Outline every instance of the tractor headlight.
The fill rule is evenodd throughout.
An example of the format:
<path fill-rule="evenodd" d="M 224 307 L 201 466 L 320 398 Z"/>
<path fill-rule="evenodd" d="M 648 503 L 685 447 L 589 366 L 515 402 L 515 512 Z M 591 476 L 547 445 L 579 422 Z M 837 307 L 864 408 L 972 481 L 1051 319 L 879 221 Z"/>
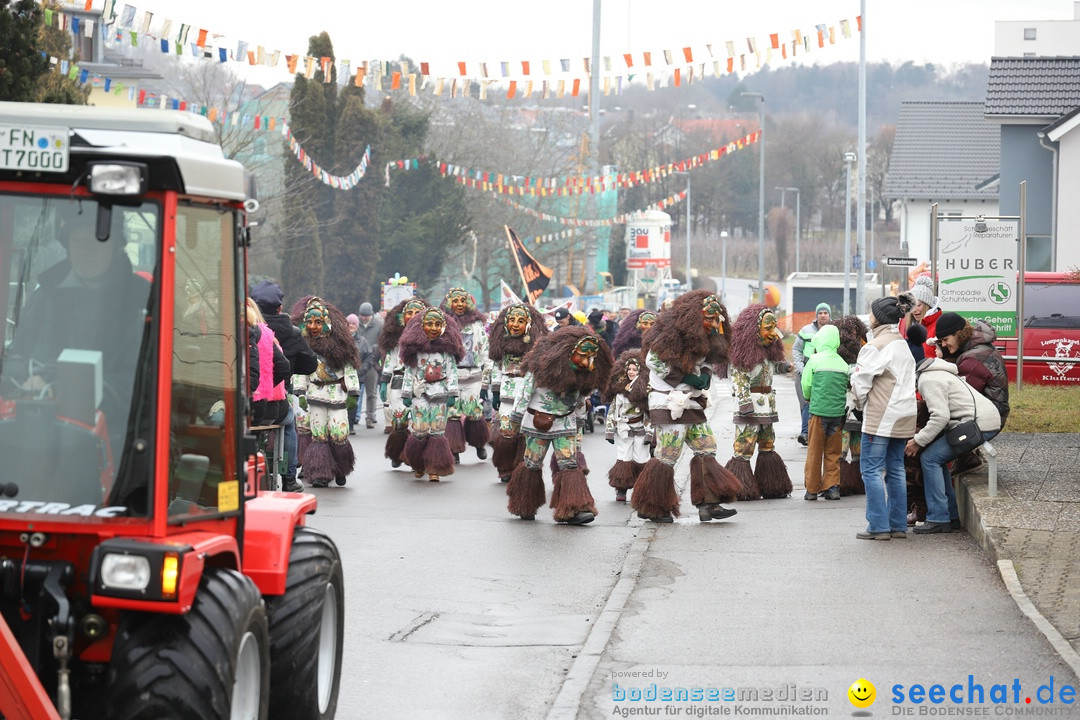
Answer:
<path fill-rule="evenodd" d="M 102 542 L 94 551 L 90 575 L 91 589 L 98 598 L 176 602 L 183 569 L 183 557 L 192 548 L 188 545 L 166 544 L 136 540 L 129 538 L 112 538 Z"/>
<path fill-rule="evenodd" d="M 89 188 L 92 193 L 110 195 L 138 195 L 145 192 L 148 167 L 142 163 L 121 162 L 91 163 L 89 170 Z"/>
<path fill-rule="evenodd" d="M 134 555 L 113 553 L 109 553 L 102 558 L 100 579 L 102 587 L 111 590 L 144 591 L 150 582 L 151 574 L 149 558 Z"/>

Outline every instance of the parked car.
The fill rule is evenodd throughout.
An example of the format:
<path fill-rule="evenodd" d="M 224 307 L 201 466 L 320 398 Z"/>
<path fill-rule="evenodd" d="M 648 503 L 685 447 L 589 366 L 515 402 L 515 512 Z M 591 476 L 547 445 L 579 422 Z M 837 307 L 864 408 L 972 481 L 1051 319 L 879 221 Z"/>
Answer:
<path fill-rule="evenodd" d="M 1027 272 L 1025 276 L 1024 290 L 1023 379 L 1025 383 L 1045 385 L 1065 385 L 1080 382 L 1080 272 Z M 1010 381 L 1016 381 L 1017 338 L 999 338 L 997 345 L 1005 359 Z"/>

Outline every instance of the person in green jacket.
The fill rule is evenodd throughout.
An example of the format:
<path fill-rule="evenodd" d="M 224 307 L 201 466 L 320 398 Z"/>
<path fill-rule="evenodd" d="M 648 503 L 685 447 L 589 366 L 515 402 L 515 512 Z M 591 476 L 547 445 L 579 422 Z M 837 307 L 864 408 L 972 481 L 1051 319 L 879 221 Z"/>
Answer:
<path fill-rule="evenodd" d="M 824 325 L 812 338 L 814 351 L 807 361 L 802 375 L 801 384 L 803 395 L 809 401 L 808 446 L 804 472 L 805 500 L 816 501 L 819 495 L 828 500 L 837 500 L 841 497 L 839 459 L 842 447 L 842 430 L 846 413 L 846 399 L 849 380 L 849 366 L 837 352 L 840 344 L 839 331 L 835 325 Z"/>

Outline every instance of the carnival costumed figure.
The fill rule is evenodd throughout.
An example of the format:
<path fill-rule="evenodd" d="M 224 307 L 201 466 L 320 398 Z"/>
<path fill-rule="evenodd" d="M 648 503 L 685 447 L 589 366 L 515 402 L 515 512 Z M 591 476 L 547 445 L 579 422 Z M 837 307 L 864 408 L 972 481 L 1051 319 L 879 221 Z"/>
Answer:
<path fill-rule="evenodd" d="M 489 340 L 485 325 L 485 315 L 477 309 L 475 298 L 463 288 L 455 287 L 448 291 L 441 307 L 449 322 L 454 322 L 460 332 L 465 354 L 458 366 L 459 400 L 451 410 L 446 433 L 456 460 L 467 444 L 474 447 L 478 458 L 482 460 L 487 458 L 487 445 L 490 438 L 489 426 L 485 420 L 483 404 L 487 399 L 491 382 L 492 366 L 489 357 Z"/>
<path fill-rule="evenodd" d="M 383 359 L 380 380 L 380 398 L 384 405 L 386 416 L 386 427 L 390 430 L 385 445 L 384 456 L 390 459 L 393 468 L 400 467 L 404 460 L 402 455 L 409 436 L 409 411 L 402 401 L 402 389 L 405 367 L 400 358 L 399 343 L 405 327 L 413 317 L 428 307 L 426 302 L 418 298 L 412 298 L 400 302 L 388 312 L 377 342 L 379 352 Z"/>
<path fill-rule="evenodd" d="M 654 325 L 645 335 L 645 365 L 649 374 L 648 412 L 654 435 L 654 457 L 648 460 L 634 485 L 631 503 L 641 518 L 668 524 L 679 514 L 679 497 L 675 487 L 675 467 L 686 445 L 693 454 L 690 464 L 691 501 L 698 509 L 700 522 L 731 517 L 737 511 L 721 506 L 721 500 L 736 493 L 740 482 L 716 461 L 716 441 L 705 413 L 712 374 L 726 375 L 730 331 L 725 308 L 716 295 L 706 290 L 695 290 L 675 298 L 671 307 L 660 312 Z"/>
<path fill-rule="evenodd" d="M 639 309 L 631 312 L 620 323 L 612 345 L 613 356 L 619 359 L 626 350 L 638 350 L 642 348 L 642 335 L 655 323 L 657 316 L 656 311 L 645 309 Z"/>
<path fill-rule="evenodd" d="M 514 469 L 507 487 L 509 512 L 527 520 L 534 520 L 537 509 L 544 503 L 543 461 L 550 445 L 555 454 L 558 469 L 554 474 L 550 505 L 556 522 L 577 525 L 591 522 L 597 513 L 594 500 L 578 463 L 579 451 L 578 416 L 589 396 L 608 382 L 613 362 L 608 346 L 589 327 L 571 326 L 543 336 L 525 357 L 523 364 L 526 373 L 519 386 L 511 416 L 511 427 L 504 435 L 522 434 L 525 438 L 524 461 Z"/>
<path fill-rule="evenodd" d="M 731 347 L 731 376 L 736 405 L 734 416 L 735 430 L 734 455 L 726 466 L 741 481 L 742 489 L 736 496 L 741 500 L 772 499 L 790 496 L 793 486 L 783 459 L 775 451 L 775 436 L 774 425 L 778 419 L 775 395 L 772 383 L 774 373 L 790 373 L 793 365 L 786 361 L 775 311 L 762 302 L 748 306 L 741 312 L 735 323 Z M 756 448 L 758 452 L 756 467 L 752 470 L 750 462 Z"/>
<path fill-rule="evenodd" d="M 431 482 L 438 482 L 440 477 L 453 474 L 455 462 L 446 434 L 449 412 L 455 405 L 458 399 L 457 363 L 464 354 L 460 333 L 438 308 L 430 307 L 409 322 L 401 336 L 400 345 L 400 357 L 405 367 L 402 391 L 402 401 L 410 410 L 410 433 L 403 455 L 419 479 L 426 472 Z"/>
<path fill-rule="evenodd" d="M 358 371 L 360 359 L 348 329 L 345 316 L 334 306 L 315 295 L 306 300 L 300 319 L 303 337 L 317 356 L 318 368 L 310 375 L 294 375 L 294 389 L 300 405 L 306 411 L 305 424 L 310 443 L 297 455 L 303 466 L 304 476 L 313 487 L 327 487 L 331 479 L 343 486 L 354 465 L 354 452 L 348 440 L 349 397 L 358 398 L 360 390 Z"/>
<path fill-rule="evenodd" d="M 502 482 L 508 482 L 513 470 L 523 459 L 525 440 L 520 433 L 510 438 L 502 434 L 511 430 L 511 416 L 517 391 L 525 374 L 523 363 L 525 356 L 535 347 L 538 340 L 549 333 L 542 314 L 531 304 L 517 303 L 503 308 L 489 330 L 489 357 L 493 363 L 490 389 L 497 431 L 493 441 L 492 461 Z"/>
<path fill-rule="evenodd" d="M 842 446 L 840 461 L 840 495 L 866 494 L 860 468 L 862 427 L 861 414 L 856 417 L 854 396 L 849 386 L 847 403 L 848 413 L 843 429 Z M 856 315 L 846 315 L 836 322 L 840 336 L 840 346 L 837 352 L 849 367 L 849 373 L 856 363 L 859 352 L 866 343 L 869 331 L 865 323 Z"/>
<path fill-rule="evenodd" d="M 627 495 L 650 456 L 649 447 L 651 428 L 646 417 L 648 376 L 644 371 L 644 360 L 641 349 L 624 351 L 617 361 L 603 399 L 608 405 L 605 432 L 605 439 L 616 448 L 616 461 L 608 473 L 609 485 L 616 489 L 616 501 L 626 501 Z"/>

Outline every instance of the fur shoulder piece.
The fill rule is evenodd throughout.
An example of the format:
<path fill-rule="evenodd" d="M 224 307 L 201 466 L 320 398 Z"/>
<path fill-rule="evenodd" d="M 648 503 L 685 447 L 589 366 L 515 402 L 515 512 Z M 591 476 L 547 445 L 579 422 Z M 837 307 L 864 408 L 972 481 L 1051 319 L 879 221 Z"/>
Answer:
<path fill-rule="evenodd" d="M 529 304 L 520 303 L 508 306 L 501 311 L 489 329 L 489 358 L 495 362 L 501 362 L 506 355 L 512 355 L 523 356 L 537 345 L 538 340 L 549 333 L 544 317 L 537 308 Z M 505 331 L 506 315 L 511 308 L 523 308 L 529 313 L 530 324 L 524 336 L 516 337 L 511 336 Z"/>
<path fill-rule="evenodd" d="M 454 322 L 459 329 L 474 322 L 486 323 L 486 315 L 478 309 L 472 308 L 467 308 L 463 314 L 458 316 L 449 308 L 448 304 L 444 301 L 440 308 L 449 321 Z"/>
<path fill-rule="evenodd" d="M 731 344 L 731 365 L 737 369 L 746 371 L 765 361 L 779 362 L 785 360 L 785 350 L 782 341 L 777 341 L 767 346 L 761 345 L 758 319 L 760 314 L 767 306 L 763 303 L 755 303 L 750 305 L 741 312 L 735 322 Z"/>
<path fill-rule="evenodd" d="M 627 373 L 627 365 L 633 362 L 637 362 L 638 370 L 638 378 L 647 377 L 647 370 L 644 364 L 644 358 L 640 350 L 627 350 L 618 356 L 611 373 L 609 382 L 603 393 L 604 402 L 609 404 L 614 401 L 615 397 L 620 394 L 627 394 L 627 387 L 630 383 Z"/>
<path fill-rule="evenodd" d="M 356 346 L 348 329 L 348 325 L 345 315 L 335 306 L 323 300 L 330 319 L 331 330 L 329 336 L 311 337 L 304 330 L 301 316 L 301 326 L 304 337 L 313 351 L 323 358 L 331 366 L 337 368 L 343 368 L 347 365 L 351 365 L 358 370 L 361 366 L 361 360 Z"/>
<path fill-rule="evenodd" d="M 607 344 L 588 327 L 580 326 L 570 326 L 548 334 L 538 340 L 535 348 L 526 355 L 523 365 L 525 370 L 533 373 L 537 386 L 560 393 L 575 392 L 586 395 L 607 386 L 614 362 Z M 594 366 L 591 372 L 578 371 L 569 361 L 575 345 L 584 337 L 591 337 L 595 339 L 599 348 L 594 360 Z"/>
<path fill-rule="evenodd" d="M 454 322 L 446 322 L 443 334 L 433 340 L 428 338 L 423 329 L 423 317 L 425 313 L 416 313 L 408 323 L 401 335 L 399 344 L 401 360 L 410 367 L 417 367 L 417 358 L 420 353 L 444 353 L 452 356 L 459 362 L 464 356 L 464 347 L 460 331 Z"/>
<path fill-rule="evenodd" d="M 637 309 L 628 314 L 619 324 L 618 329 L 612 343 L 612 349 L 614 357 L 621 357 L 622 353 L 628 350 L 639 349 L 642 345 L 642 333 L 637 327 L 637 322 L 642 313 L 647 311 L 643 309 Z"/>
<path fill-rule="evenodd" d="M 868 327 L 857 315 L 847 315 L 838 319 L 836 323 L 840 339 L 838 353 L 842 359 L 850 365 L 856 362 L 859 352 L 867 340 Z"/>
<path fill-rule="evenodd" d="M 710 296 L 714 298 L 716 294 L 701 288 L 684 294 L 674 300 L 670 307 L 661 310 L 654 325 L 643 337 L 642 353 L 652 350 L 666 363 L 685 372 L 691 372 L 696 362 L 704 359 L 721 373 L 726 371 L 731 335 L 731 326 L 726 307 L 719 303 L 722 318 L 722 333 L 718 335 L 707 335 L 703 324 L 702 313 L 703 305 Z"/>
<path fill-rule="evenodd" d="M 396 347 L 405 328 L 399 319 L 406 304 L 413 300 L 419 300 L 426 305 L 428 303 L 417 297 L 402 300 L 386 313 L 383 326 L 377 341 L 378 348 L 380 355 L 384 356 Z"/>

